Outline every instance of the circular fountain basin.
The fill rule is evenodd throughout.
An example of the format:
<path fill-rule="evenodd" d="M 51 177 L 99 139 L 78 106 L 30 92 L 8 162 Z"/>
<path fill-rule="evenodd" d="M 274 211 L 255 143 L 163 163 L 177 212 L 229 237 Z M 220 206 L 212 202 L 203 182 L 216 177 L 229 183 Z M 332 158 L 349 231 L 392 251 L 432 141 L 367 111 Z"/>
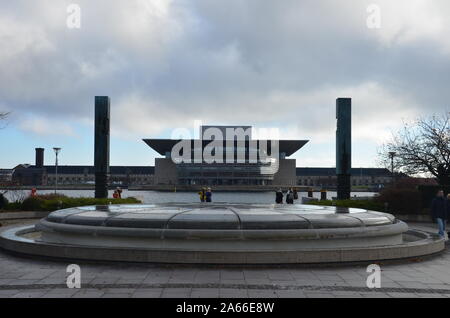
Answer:
<path fill-rule="evenodd" d="M 407 225 L 390 214 L 360 209 L 302 205 L 240 204 L 218 203 L 197 203 L 190 204 L 168 203 L 170 204 L 90 206 L 66 209 L 52 212 L 31 230 L 40 232 L 40 237 L 31 241 L 51 256 L 88 259 L 177 263 L 223 263 L 227 264 L 288 263 L 306 263 L 362 261 L 408 257 L 436 253 L 443 248 L 443 241 L 424 233 L 420 233 L 409 230 Z M 12 229 L 5 234 L 11 239 L 20 235 Z M 21 228 L 22 234 L 32 229 Z M 3 233 L 0 244 L 5 241 Z"/>

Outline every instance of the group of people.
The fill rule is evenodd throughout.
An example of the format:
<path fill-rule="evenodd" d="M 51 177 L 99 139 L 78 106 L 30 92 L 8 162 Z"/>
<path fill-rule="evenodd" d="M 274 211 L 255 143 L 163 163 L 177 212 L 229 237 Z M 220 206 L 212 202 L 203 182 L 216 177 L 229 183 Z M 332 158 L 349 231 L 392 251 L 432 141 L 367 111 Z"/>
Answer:
<path fill-rule="evenodd" d="M 212 202 L 212 192 L 210 187 L 206 188 L 204 187 L 198 192 L 199 196 L 201 202 Z"/>
<path fill-rule="evenodd" d="M 285 201 L 288 204 L 294 204 L 294 200 L 297 200 L 298 198 L 298 194 L 296 189 L 289 188 L 286 194 Z M 276 190 L 275 202 L 278 204 L 282 204 L 283 202 L 284 195 L 282 189 L 280 188 L 277 192 Z"/>
<path fill-rule="evenodd" d="M 436 197 L 432 201 L 431 208 L 431 212 L 433 219 L 435 219 L 438 225 L 438 232 L 439 236 L 445 238 L 446 232 L 446 222 L 450 216 L 450 194 L 448 194 L 446 198 L 443 190 L 439 190 Z"/>

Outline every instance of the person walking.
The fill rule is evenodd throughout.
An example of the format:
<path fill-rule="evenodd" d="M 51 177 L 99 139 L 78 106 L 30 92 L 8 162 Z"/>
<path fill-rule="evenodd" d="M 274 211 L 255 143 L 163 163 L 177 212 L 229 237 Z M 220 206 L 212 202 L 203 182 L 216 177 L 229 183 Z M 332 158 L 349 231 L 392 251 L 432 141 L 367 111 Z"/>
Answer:
<path fill-rule="evenodd" d="M 210 187 L 208 187 L 206 192 L 205 194 L 206 202 L 212 202 L 212 192 Z"/>
<path fill-rule="evenodd" d="M 444 196 L 444 191 L 440 189 L 437 193 L 436 197 L 432 200 L 431 207 L 431 211 L 433 219 L 435 219 L 438 225 L 438 233 L 440 237 L 445 238 L 445 232 L 446 224 L 448 209 L 447 205 L 448 205 L 447 199 Z"/>
<path fill-rule="evenodd" d="M 198 193 L 199 197 L 201 202 L 205 202 L 205 192 L 206 192 L 205 188 L 201 188 L 201 189 Z"/>
<path fill-rule="evenodd" d="M 447 196 L 446 204 L 447 210 L 446 212 L 447 220 L 450 218 L 450 192 Z M 450 232 L 447 232 L 447 240 L 448 240 L 450 236 L 449 235 Z"/>
<path fill-rule="evenodd" d="M 120 199 L 122 198 L 121 193 L 122 195 L 122 189 L 119 187 L 116 188 L 116 189 L 118 196 L 119 200 Z"/>
<path fill-rule="evenodd" d="M 294 194 L 291 187 L 290 189 L 289 187 L 289 189 L 286 195 L 286 203 L 289 204 L 293 204 L 294 202 Z"/>
<path fill-rule="evenodd" d="M 294 188 L 293 192 L 294 198 L 294 200 L 297 200 L 298 199 L 298 195 L 297 188 Z"/>
<path fill-rule="evenodd" d="M 281 188 L 277 191 L 276 192 L 275 202 L 278 204 L 282 204 L 283 202 L 283 193 Z"/>

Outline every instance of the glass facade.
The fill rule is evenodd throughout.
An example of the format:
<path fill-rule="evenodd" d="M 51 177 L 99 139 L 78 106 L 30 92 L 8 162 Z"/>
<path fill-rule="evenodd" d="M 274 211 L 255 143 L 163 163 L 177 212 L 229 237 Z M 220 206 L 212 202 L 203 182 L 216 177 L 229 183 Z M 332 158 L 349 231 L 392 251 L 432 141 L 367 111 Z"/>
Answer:
<path fill-rule="evenodd" d="M 178 180 L 179 184 L 190 185 L 271 185 L 276 172 L 275 168 L 268 164 L 249 164 L 251 163 L 239 164 L 235 163 L 231 164 L 223 163 L 225 164 L 178 164 L 177 166 Z"/>

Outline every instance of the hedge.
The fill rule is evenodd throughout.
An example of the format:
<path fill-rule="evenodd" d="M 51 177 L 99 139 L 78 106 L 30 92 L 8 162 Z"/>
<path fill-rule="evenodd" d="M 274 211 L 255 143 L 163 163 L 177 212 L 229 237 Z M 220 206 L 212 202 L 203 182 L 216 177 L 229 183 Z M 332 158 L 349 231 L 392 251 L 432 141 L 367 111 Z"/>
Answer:
<path fill-rule="evenodd" d="M 3 209 L 9 211 L 16 211 L 20 210 L 25 211 L 51 211 L 73 207 L 81 206 L 96 205 L 123 204 L 137 204 L 142 202 L 133 197 L 119 199 L 105 198 L 107 199 L 87 198 L 82 197 L 76 198 L 68 197 L 56 194 L 57 195 L 44 195 L 29 197 L 22 202 L 18 202 L 8 203 Z"/>
<path fill-rule="evenodd" d="M 8 204 L 9 203 L 7 199 L 6 199 L 2 193 L 0 193 L 0 209 L 4 209 Z"/>
<path fill-rule="evenodd" d="M 428 208 L 431 206 L 431 202 L 432 200 L 436 195 L 439 190 L 443 190 L 445 195 L 449 194 L 450 192 L 450 185 L 446 186 L 432 185 L 421 185 L 417 187 L 420 194 L 422 202 L 422 208 Z"/>
<path fill-rule="evenodd" d="M 391 213 L 404 215 L 407 214 L 423 214 L 427 213 L 423 209 L 422 198 L 419 191 L 417 189 L 399 188 L 391 188 L 384 189 L 374 200 L 383 204 L 386 203 L 388 204 L 388 209 L 387 211 Z"/>
<path fill-rule="evenodd" d="M 429 214 L 429 206 L 423 204 L 422 194 L 419 190 L 412 188 L 398 188 L 390 187 L 385 189 L 376 197 L 370 199 L 358 200 L 360 199 L 352 200 L 314 201 L 307 204 L 344 207 L 355 208 L 359 208 L 376 211 L 387 212 L 397 215 L 424 215 Z"/>

